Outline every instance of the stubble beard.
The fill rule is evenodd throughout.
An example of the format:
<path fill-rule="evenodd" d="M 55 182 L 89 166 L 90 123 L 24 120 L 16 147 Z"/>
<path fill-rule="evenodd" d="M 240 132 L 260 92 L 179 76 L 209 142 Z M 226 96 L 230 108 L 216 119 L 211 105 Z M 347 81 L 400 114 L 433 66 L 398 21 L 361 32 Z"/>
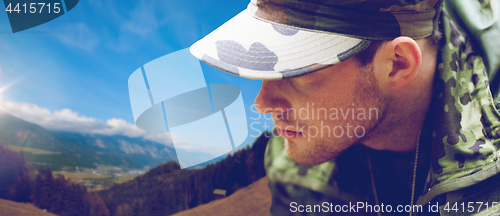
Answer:
<path fill-rule="evenodd" d="M 287 154 L 290 159 L 299 164 L 314 166 L 336 158 L 351 146 L 355 144 L 364 137 L 356 137 L 350 138 L 346 137 L 342 138 L 330 137 L 322 137 L 319 139 L 312 139 L 311 142 L 305 141 L 301 144 L 294 140 L 285 139 L 284 147 Z M 366 68 L 361 69 L 364 76 L 362 76 L 356 81 L 355 98 L 352 99 L 356 107 L 361 107 L 366 109 L 371 108 L 376 108 L 378 111 L 380 116 L 376 119 L 369 119 L 364 122 L 355 122 L 355 124 L 364 126 L 366 132 L 364 138 L 376 128 L 383 116 L 385 108 L 386 100 L 381 93 L 376 79 L 370 66 Z M 306 125 L 299 122 L 296 125 Z M 289 123 L 296 123 L 294 122 L 286 122 Z"/>
<path fill-rule="evenodd" d="M 299 164 L 307 165 L 312 166 L 318 165 L 325 162 L 335 158 L 343 152 L 350 146 L 348 142 L 338 143 L 332 143 L 331 141 L 321 140 L 314 143 L 297 143 L 293 140 L 285 139 L 285 150 L 289 158 L 291 158 L 295 162 Z M 311 148 L 302 148 L 302 151 L 297 151 L 297 148 L 301 148 L 300 145 L 309 145 L 311 144 L 315 146 L 308 146 Z"/>

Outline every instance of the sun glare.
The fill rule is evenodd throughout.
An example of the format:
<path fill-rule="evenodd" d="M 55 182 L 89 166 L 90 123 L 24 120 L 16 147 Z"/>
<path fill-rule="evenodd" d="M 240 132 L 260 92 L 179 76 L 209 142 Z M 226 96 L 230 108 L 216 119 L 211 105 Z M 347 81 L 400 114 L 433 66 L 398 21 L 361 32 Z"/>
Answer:
<path fill-rule="evenodd" d="M 0 109 L 4 108 L 2 107 L 3 101 L 3 93 L 9 86 L 10 85 L 6 85 L 8 86 L 0 87 Z"/>
<path fill-rule="evenodd" d="M 11 82 L 4 86 L 0 87 L 0 108 L 2 108 L 2 105 L 4 101 L 3 100 L 4 92 L 15 84 L 18 80 L 14 80 L 16 81 Z"/>

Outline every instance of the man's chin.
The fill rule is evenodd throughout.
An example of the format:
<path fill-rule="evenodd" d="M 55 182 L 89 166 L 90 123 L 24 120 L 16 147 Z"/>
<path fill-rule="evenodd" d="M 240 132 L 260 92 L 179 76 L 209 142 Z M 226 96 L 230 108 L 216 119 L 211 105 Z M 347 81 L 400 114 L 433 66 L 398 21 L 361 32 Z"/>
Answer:
<path fill-rule="evenodd" d="M 299 164 L 313 166 L 321 164 L 332 159 L 338 155 L 331 152 L 323 151 L 319 148 L 317 148 L 313 143 L 301 144 L 291 140 L 285 139 L 284 147 L 287 154 L 290 159 Z"/>

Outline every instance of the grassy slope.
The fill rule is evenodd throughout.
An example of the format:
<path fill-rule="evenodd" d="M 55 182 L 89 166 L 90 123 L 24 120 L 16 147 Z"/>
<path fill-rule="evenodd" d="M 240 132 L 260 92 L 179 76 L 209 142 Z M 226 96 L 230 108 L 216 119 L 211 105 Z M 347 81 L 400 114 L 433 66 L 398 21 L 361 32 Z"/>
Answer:
<path fill-rule="evenodd" d="M 264 177 L 256 182 L 244 188 L 239 190 L 230 196 L 223 199 L 214 201 L 173 215 L 176 216 L 185 216 L 216 215 L 221 216 L 244 215 L 269 215 L 269 211 L 271 204 L 271 195 L 268 186 L 267 177 Z"/>
<path fill-rule="evenodd" d="M 37 216 L 56 216 L 56 215 L 39 209 L 31 204 L 27 204 L 14 202 L 8 200 L 0 199 L 0 215 L 5 216 Z"/>

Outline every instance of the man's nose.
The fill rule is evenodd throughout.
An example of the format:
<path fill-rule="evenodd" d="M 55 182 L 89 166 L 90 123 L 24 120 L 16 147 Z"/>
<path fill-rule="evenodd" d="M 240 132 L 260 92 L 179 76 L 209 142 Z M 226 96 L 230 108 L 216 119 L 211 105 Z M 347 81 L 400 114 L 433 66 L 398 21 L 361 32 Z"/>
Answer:
<path fill-rule="evenodd" d="M 255 99 L 254 103 L 255 107 L 259 112 L 264 113 L 271 113 L 276 114 L 286 112 L 290 108 L 290 104 L 286 96 L 286 87 L 283 80 L 276 81 L 263 81 L 259 93 Z"/>

